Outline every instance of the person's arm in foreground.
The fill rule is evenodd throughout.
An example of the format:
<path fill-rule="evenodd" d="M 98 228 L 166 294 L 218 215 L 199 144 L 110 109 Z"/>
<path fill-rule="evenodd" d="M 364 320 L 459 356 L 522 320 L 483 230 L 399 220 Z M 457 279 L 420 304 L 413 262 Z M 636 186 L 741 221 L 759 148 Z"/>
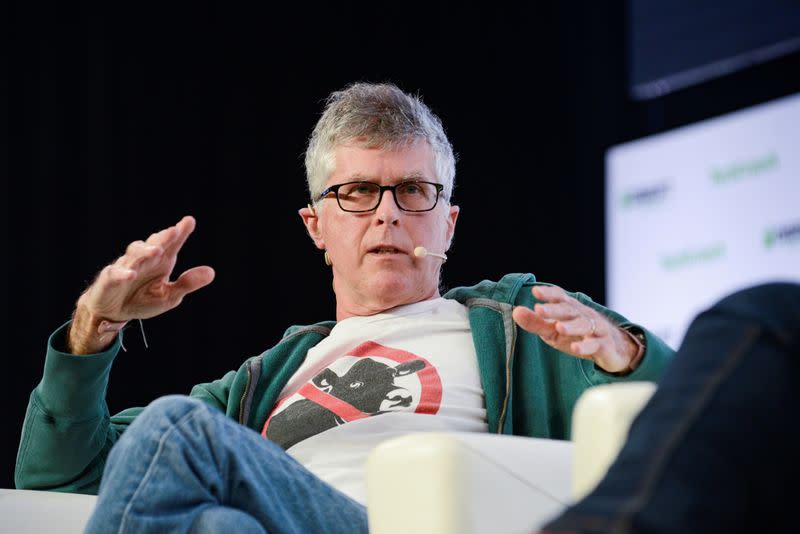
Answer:
<path fill-rule="evenodd" d="M 111 419 L 104 399 L 111 365 L 120 347 L 120 330 L 130 320 L 151 318 L 179 306 L 185 295 L 210 283 L 214 277 L 214 270 L 206 266 L 195 267 L 184 272 L 174 281 L 170 281 L 179 251 L 195 227 L 194 218 L 187 216 L 174 226 L 153 234 L 145 241 L 131 242 L 124 255 L 100 271 L 95 280 L 78 299 L 72 321 L 55 332 L 49 340 L 43 378 L 31 395 L 26 415 L 16 465 L 15 480 L 17 488 L 44 489 L 92 493 L 96 491 L 108 452 L 131 418 L 131 412 L 117 421 Z"/>

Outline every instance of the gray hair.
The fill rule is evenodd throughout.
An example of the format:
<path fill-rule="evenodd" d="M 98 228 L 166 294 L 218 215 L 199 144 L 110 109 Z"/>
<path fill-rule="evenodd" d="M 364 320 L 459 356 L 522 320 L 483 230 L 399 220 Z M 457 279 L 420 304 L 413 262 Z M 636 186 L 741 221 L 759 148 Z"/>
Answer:
<path fill-rule="evenodd" d="M 399 148 L 419 140 L 425 140 L 432 149 L 437 176 L 444 186 L 443 193 L 445 200 L 449 201 L 453 189 L 455 173 L 455 155 L 439 118 L 416 96 L 406 94 L 393 84 L 354 83 L 343 90 L 334 92 L 328 97 L 325 108 L 311 135 L 305 155 L 306 178 L 312 201 L 316 201 L 335 166 L 335 147 L 352 142 L 371 148 Z"/>

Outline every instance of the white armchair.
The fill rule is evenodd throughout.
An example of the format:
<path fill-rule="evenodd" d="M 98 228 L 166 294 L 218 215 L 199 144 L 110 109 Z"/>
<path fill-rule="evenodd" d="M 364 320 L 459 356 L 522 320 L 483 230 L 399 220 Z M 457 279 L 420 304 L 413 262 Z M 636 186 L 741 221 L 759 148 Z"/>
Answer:
<path fill-rule="evenodd" d="M 630 423 L 654 391 L 654 384 L 642 382 L 599 386 L 589 390 L 578 400 L 573 417 L 573 442 L 471 433 L 413 434 L 390 440 L 378 446 L 370 455 L 367 466 L 368 510 L 371 534 L 473 534 L 490 532 L 494 534 L 529 533 L 596 485 L 624 442 Z M 56 532 L 67 534 L 82 532 L 95 504 L 95 496 L 38 491 L 0 489 L 1 532 L 27 533 Z"/>
<path fill-rule="evenodd" d="M 0 489 L 0 532 L 20 534 L 36 534 L 54 532 L 67 534 L 82 533 L 95 505 L 96 496 L 43 491 Z"/>
<path fill-rule="evenodd" d="M 586 391 L 577 402 L 573 415 L 573 442 L 471 433 L 413 434 L 387 441 L 375 448 L 369 458 L 367 467 L 368 511 L 371 534 L 498 534 L 529 533 L 594 488 L 615 458 L 626 438 L 630 424 L 655 390 L 654 383 L 638 382 L 598 386 Z"/>
<path fill-rule="evenodd" d="M 574 447 L 572 442 L 474 433 L 428 434 L 409 435 L 382 443 L 371 454 L 367 465 L 368 511 L 371 534 L 453 534 L 530 532 L 532 525 L 540 524 L 560 511 L 571 499 L 571 477 Z"/>

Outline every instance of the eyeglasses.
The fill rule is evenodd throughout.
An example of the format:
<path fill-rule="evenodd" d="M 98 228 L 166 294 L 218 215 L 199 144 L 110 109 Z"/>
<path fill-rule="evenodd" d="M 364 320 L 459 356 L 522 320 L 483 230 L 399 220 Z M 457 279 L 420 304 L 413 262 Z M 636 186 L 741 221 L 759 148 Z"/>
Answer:
<path fill-rule="evenodd" d="M 439 195 L 443 189 L 443 184 L 421 181 L 406 181 L 390 186 L 383 186 L 369 181 L 355 181 L 332 186 L 324 190 L 319 196 L 317 200 L 321 200 L 331 194 L 335 194 L 339 206 L 343 211 L 357 213 L 375 210 L 382 200 L 384 191 L 388 190 L 392 192 L 395 202 L 401 210 L 411 212 L 423 212 L 433 210 L 437 204 Z"/>

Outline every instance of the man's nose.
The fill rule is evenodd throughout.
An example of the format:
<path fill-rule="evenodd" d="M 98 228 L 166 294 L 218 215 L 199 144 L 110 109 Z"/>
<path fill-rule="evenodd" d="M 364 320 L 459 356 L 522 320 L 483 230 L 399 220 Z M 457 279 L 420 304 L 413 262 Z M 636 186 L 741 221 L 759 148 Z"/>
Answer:
<path fill-rule="evenodd" d="M 382 192 L 381 200 L 376 210 L 376 215 L 379 221 L 392 224 L 395 224 L 399 219 L 401 211 L 399 207 L 396 203 L 392 191 L 387 189 Z"/>

